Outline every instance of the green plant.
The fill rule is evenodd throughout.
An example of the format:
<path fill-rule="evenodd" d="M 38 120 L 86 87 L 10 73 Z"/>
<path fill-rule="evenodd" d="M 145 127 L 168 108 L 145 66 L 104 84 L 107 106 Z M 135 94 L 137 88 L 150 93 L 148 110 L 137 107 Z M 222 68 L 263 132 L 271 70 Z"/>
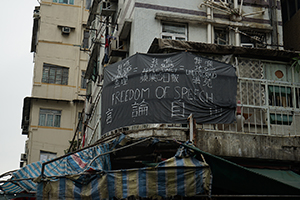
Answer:
<path fill-rule="evenodd" d="M 295 67 L 295 71 L 299 73 L 300 69 L 300 53 L 298 57 L 291 58 L 294 60 L 291 66 L 291 67 Z"/>
<path fill-rule="evenodd" d="M 80 145 L 81 141 L 81 139 L 79 139 L 79 144 L 78 143 L 77 139 L 76 141 L 75 139 L 72 144 L 72 141 L 69 141 L 71 148 L 69 153 L 68 151 L 69 149 L 64 150 L 64 153 L 67 154 L 75 151 L 79 149 L 78 148 L 77 149 L 78 145 Z"/>

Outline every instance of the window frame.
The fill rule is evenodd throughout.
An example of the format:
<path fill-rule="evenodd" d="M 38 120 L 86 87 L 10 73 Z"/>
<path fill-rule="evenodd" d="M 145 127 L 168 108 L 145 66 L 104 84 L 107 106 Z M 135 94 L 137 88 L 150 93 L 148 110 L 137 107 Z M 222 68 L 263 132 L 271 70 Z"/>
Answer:
<path fill-rule="evenodd" d="M 298 91 L 299 85 L 297 86 L 295 78 L 298 76 L 300 77 L 298 73 L 291 69 L 289 64 L 285 63 L 277 62 L 265 62 L 263 65 L 264 69 L 263 76 L 266 81 L 265 89 L 266 97 L 266 101 L 268 101 L 267 105 L 269 110 L 268 120 L 271 125 L 290 126 L 294 120 L 294 114 L 293 109 L 299 109 L 299 103 L 298 105 L 299 96 Z"/>
<path fill-rule="evenodd" d="M 53 159 L 57 157 L 57 153 L 50 152 L 46 151 L 40 150 L 40 159 L 38 160 L 42 161 L 46 161 L 50 159 Z M 47 158 L 42 159 L 42 156 L 46 156 Z"/>
<path fill-rule="evenodd" d="M 293 106 L 293 98 L 294 94 L 292 92 L 292 88 L 289 86 L 281 86 L 269 84 L 268 85 L 269 106 L 285 107 L 289 107 L 292 108 Z"/>
<path fill-rule="evenodd" d="M 44 83 L 54 84 L 61 85 L 68 85 L 69 73 L 69 68 L 61 66 L 51 64 L 47 63 L 43 63 L 42 79 L 41 82 Z M 59 76 L 59 70 L 61 74 Z M 53 76 L 54 74 L 54 78 L 52 78 Z"/>
<path fill-rule="evenodd" d="M 78 132 L 81 133 L 83 129 L 83 113 L 82 112 L 78 112 Z"/>
<path fill-rule="evenodd" d="M 180 40 L 184 41 L 188 41 L 188 25 L 184 23 L 168 22 L 162 22 L 161 25 L 161 38 L 164 39 Z M 172 26 L 177 30 L 180 27 L 184 27 L 184 34 L 177 32 L 179 33 L 175 33 L 164 31 L 164 27 L 165 25 Z"/>
<path fill-rule="evenodd" d="M 40 108 L 39 115 L 39 120 L 38 125 L 41 126 L 50 127 L 54 127 L 58 128 L 61 127 L 61 116 L 62 111 L 60 110 L 48 109 Z"/>
<path fill-rule="evenodd" d="M 65 4 L 70 5 L 74 5 L 74 1 L 76 0 L 54 0 L 51 2 L 56 3 Z M 63 2 L 66 1 L 67 1 L 67 3 Z"/>
<path fill-rule="evenodd" d="M 242 47 L 253 47 L 266 48 L 267 46 L 267 33 L 254 31 L 252 30 L 249 31 L 245 30 L 240 30 L 243 32 L 240 35 L 240 42 Z M 256 41 L 258 40 L 252 39 L 255 37 L 260 38 L 262 42 Z"/>
<path fill-rule="evenodd" d="M 80 88 L 82 89 L 86 89 L 87 87 L 87 79 L 84 78 L 85 76 L 86 71 L 82 70 L 81 73 L 81 83 Z"/>
<path fill-rule="evenodd" d="M 89 42 L 90 36 L 90 32 L 86 30 L 84 30 L 83 35 L 82 48 L 86 50 L 87 49 L 89 49 Z"/>
<path fill-rule="evenodd" d="M 225 29 L 216 27 L 214 29 L 214 44 L 223 45 L 229 45 L 229 31 Z M 224 39 L 225 44 L 223 44 L 219 43 L 217 35 L 219 32 L 219 34 L 221 33 L 225 34 L 225 41 Z"/>

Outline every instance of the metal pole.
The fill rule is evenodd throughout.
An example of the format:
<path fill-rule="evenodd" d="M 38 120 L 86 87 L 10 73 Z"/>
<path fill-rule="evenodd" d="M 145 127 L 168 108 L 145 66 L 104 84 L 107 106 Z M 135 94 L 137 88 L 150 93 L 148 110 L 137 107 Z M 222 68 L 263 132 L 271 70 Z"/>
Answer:
<path fill-rule="evenodd" d="M 193 141 L 193 129 L 194 131 L 193 122 L 193 117 L 192 113 L 191 113 L 188 118 L 189 122 L 189 139 L 192 143 Z"/>
<path fill-rule="evenodd" d="M 212 195 L 209 197 L 213 198 L 300 198 L 300 195 Z M 197 195 L 194 197 L 208 197 L 210 196 L 208 195 Z"/>

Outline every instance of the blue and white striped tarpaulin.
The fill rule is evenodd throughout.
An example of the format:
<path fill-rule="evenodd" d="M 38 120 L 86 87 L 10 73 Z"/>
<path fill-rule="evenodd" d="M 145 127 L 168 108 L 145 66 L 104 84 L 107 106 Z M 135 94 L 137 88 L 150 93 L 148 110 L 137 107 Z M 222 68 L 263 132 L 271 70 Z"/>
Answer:
<path fill-rule="evenodd" d="M 97 146 L 91 147 L 82 151 L 70 155 L 45 165 L 44 175 L 47 177 L 60 176 L 72 175 L 80 173 L 91 169 L 99 171 L 102 170 L 111 170 L 110 158 L 109 154 L 101 156 L 96 159 L 91 163 L 90 162 L 97 156 L 111 150 L 126 136 L 122 135 L 111 143 L 105 143 L 101 145 Z M 32 178 L 30 180 L 26 180 L 11 182 L 7 182 L 2 185 L 0 185 L 0 189 L 6 193 L 9 194 L 19 193 L 24 191 L 27 192 L 35 192 L 37 185 L 32 179 L 39 177 L 41 174 L 42 162 L 36 162 L 28 165 L 13 173 L 11 180 L 16 180 Z"/>
<path fill-rule="evenodd" d="M 92 175 L 85 175 L 69 176 L 60 178 L 56 181 L 50 181 L 44 180 L 38 184 L 37 199 L 64 199 L 68 200 L 75 199 L 85 199 L 100 200 L 117 198 L 122 199 L 131 196 L 146 198 L 170 197 L 178 195 L 189 197 L 208 192 L 211 179 L 211 172 L 208 164 L 201 162 L 193 157 L 180 158 L 178 157 L 173 157 L 160 163 L 155 167 L 149 167 L 134 169 L 107 171 Z"/>

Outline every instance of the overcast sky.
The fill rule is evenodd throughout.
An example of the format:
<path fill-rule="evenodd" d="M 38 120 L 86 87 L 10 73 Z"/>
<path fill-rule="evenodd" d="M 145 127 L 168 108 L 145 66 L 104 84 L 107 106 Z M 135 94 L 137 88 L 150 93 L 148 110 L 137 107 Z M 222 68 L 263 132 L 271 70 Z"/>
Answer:
<path fill-rule="evenodd" d="M 3 1 L 0 14 L 1 24 L 1 31 L 0 35 L 1 45 L 1 51 L 0 55 L 1 59 L 1 77 L 0 81 L 1 85 L 0 123 L 0 175 L 5 172 L 19 168 L 20 158 L 21 153 L 24 153 L 24 147 L 27 136 L 23 136 L 21 133 L 21 121 L 23 102 L 24 97 L 31 95 L 33 70 L 33 55 L 30 51 L 33 20 L 33 13 L 34 7 L 40 5 L 36 0 L 16 0 L 12 1 Z"/>

